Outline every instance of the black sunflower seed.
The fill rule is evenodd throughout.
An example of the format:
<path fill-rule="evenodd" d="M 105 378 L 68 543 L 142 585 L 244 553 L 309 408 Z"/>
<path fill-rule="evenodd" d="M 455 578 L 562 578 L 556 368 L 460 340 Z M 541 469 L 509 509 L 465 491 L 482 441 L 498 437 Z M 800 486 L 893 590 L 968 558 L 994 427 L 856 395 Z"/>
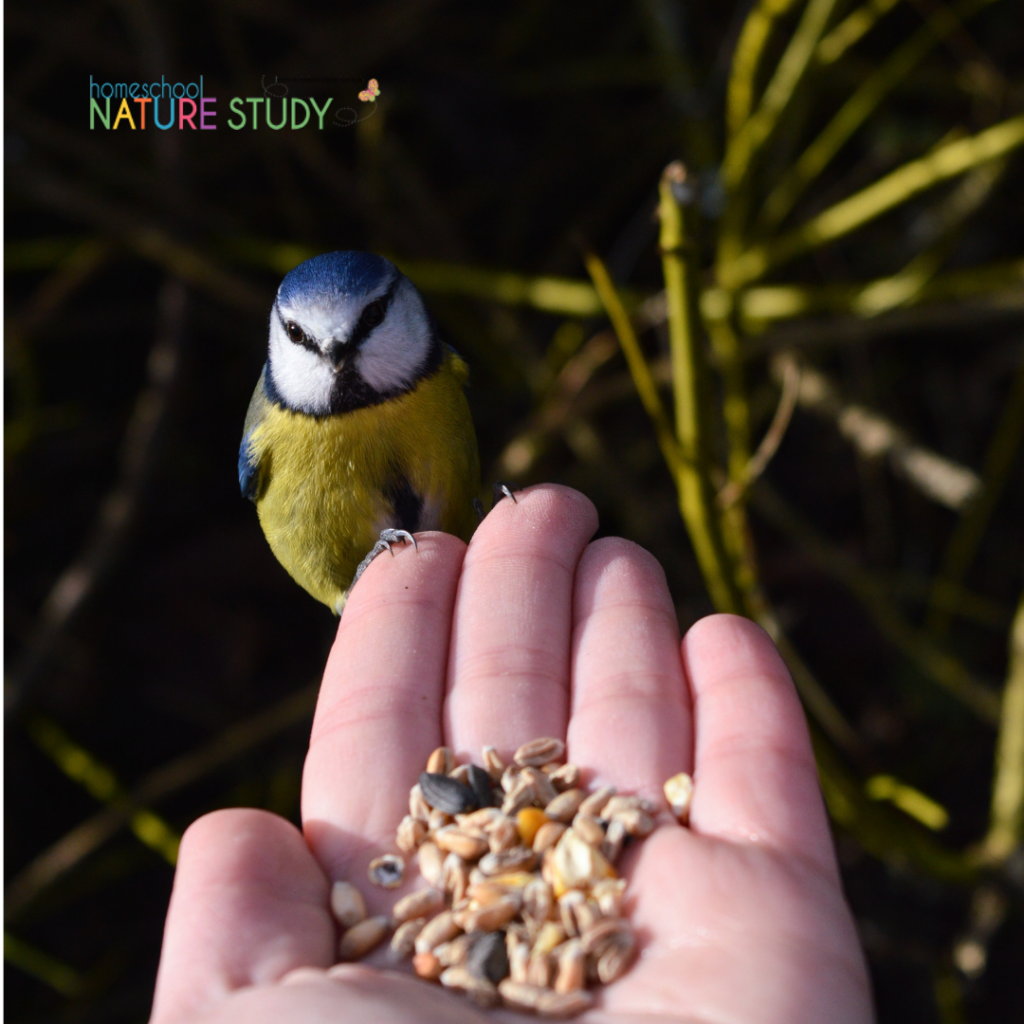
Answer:
<path fill-rule="evenodd" d="M 480 805 L 479 797 L 470 787 L 444 774 L 423 772 L 418 779 L 425 799 L 431 807 L 452 815 L 476 810 Z"/>
<path fill-rule="evenodd" d="M 481 935 L 471 946 L 465 965 L 474 976 L 485 978 L 496 985 L 509 975 L 510 968 L 507 954 L 505 933 L 501 930 Z"/>
<path fill-rule="evenodd" d="M 475 765 L 470 765 L 468 769 L 468 783 L 478 799 L 480 807 L 495 806 L 495 792 L 489 774 L 483 769 Z"/>

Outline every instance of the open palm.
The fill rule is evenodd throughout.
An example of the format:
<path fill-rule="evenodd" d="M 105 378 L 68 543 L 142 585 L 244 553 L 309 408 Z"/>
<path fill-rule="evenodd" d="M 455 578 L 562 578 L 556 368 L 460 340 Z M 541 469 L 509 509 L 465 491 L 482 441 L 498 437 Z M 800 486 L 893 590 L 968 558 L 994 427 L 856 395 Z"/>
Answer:
<path fill-rule="evenodd" d="M 337 937 L 328 907 L 330 881 L 346 878 L 363 888 L 372 913 L 387 913 L 397 895 L 365 885 L 367 863 L 391 846 L 412 786 L 432 750 L 443 743 L 478 764 L 483 744 L 493 744 L 505 758 L 524 741 L 546 735 L 566 738 L 569 759 L 588 771 L 590 785 L 606 784 L 662 802 L 661 783 L 683 769 L 696 779 L 689 830 L 665 819 L 647 840 L 626 852 L 627 910 L 639 936 L 641 953 L 630 973 L 604 991 L 582 1021 L 674 1021 L 704 1024 L 866 1024 L 872 1016 L 865 966 L 841 887 L 803 716 L 785 667 L 764 632 L 744 619 L 713 615 L 694 626 L 680 645 L 675 613 L 661 569 L 644 550 L 617 538 L 588 543 L 598 524 L 591 502 L 570 489 L 539 485 L 497 505 L 467 547 L 447 534 L 420 534 L 418 546 L 379 557 L 352 591 L 325 673 L 303 778 L 303 833 L 266 811 L 232 810 L 207 815 L 185 833 L 168 920 L 152 1021 L 394 1022 L 524 1020 L 508 1010 L 480 1011 L 461 998 L 402 973 L 358 964 L 294 976 L 292 985 L 279 980 L 298 967 L 328 968 L 334 961 Z"/>

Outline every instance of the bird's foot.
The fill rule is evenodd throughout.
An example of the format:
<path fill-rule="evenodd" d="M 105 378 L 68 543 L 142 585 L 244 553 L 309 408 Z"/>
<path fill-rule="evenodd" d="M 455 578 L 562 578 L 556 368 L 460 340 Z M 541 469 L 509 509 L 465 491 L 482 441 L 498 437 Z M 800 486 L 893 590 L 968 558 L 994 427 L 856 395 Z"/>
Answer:
<path fill-rule="evenodd" d="M 492 510 L 503 497 L 507 497 L 517 504 L 513 491 L 515 485 L 496 480 L 493 484 Z M 482 502 L 478 498 L 474 498 L 472 503 L 478 518 L 478 525 L 482 522 L 487 514 L 484 509 Z"/>
<path fill-rule="evenodd" d="M 409 532 L 404 530 L 388 528 L 381 531 L 377 541 L 371 550 L 357 566 L 350 588 L 355 584 L 374 559 L 385 550 L 391 552 L 391 545 L 400 541 L 412 544 L 414 548 L 418 550 L 418 546 L 415 537 Z"/>

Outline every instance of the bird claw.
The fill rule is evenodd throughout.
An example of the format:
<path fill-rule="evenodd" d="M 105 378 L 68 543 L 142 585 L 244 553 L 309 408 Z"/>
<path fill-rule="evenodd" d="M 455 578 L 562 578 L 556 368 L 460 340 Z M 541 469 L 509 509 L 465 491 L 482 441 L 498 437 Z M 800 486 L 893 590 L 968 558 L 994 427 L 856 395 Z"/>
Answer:
<path fill-rule="evenodd" d="M 493 495 L 492 510 L 503 497 L 511 499 L 513 503 L 518 503 L 511 488 L 515 486 L 502 481 L 495 481 L 493 484 Z"/>
<path fill-rule="evenodd" d="M 415 536 L 406 530 L 388 528 L 381 531 L 378 539 L 371 550 L 358 565 L 349 588 L 351 589 L 376 557 L 384 551 L 391 552 L 391 545 L 400 541 L 412 543 L 414 549 L 418 550 L 418 545 Z"/>

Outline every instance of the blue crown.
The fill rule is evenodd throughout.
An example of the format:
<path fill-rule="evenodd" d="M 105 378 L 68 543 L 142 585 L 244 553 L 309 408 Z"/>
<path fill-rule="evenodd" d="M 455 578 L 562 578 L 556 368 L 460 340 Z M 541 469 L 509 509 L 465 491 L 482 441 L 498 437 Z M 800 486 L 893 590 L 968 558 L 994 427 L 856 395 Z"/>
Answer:
<path fill-rule="evenodd" d="M 336 251 L 311 258 L 292 269 L 284 278 L 278 290 L 278 300 L 287 303 L 300 297 L 304 300 L 317 299 L 329 300 L 346 296 L 366 294 L 374 290 L 382 283 L 391 279 L 397 270 L 392 263 L 379 255 L 360 251 Z"/>

